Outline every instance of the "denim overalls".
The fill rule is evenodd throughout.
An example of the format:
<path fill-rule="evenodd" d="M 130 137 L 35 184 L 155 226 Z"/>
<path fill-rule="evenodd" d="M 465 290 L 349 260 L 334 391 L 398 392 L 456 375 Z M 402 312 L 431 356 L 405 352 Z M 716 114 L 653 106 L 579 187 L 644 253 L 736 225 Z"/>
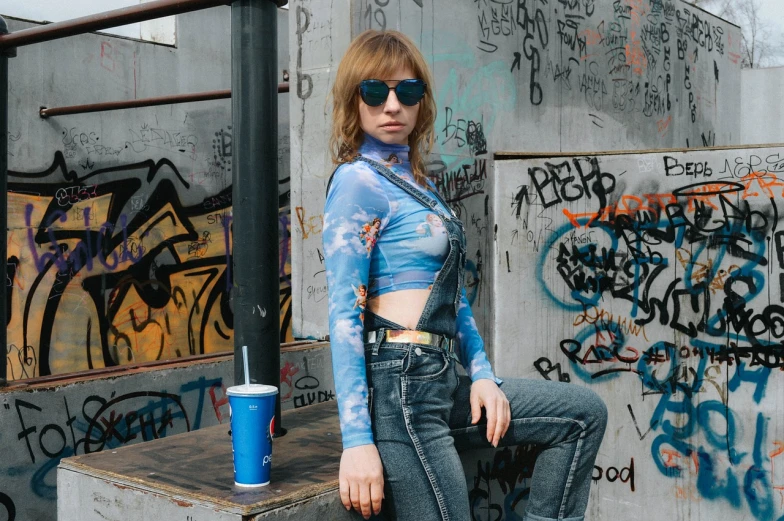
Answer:
<path fill-rule="evenodd" d="M 472 383 L 467 376 L 458 376 L 454 354 L 445 346 L 438 347 L 409 343 L 385 342 L 380 334 L 377 342 L 364 344 L 369 406 L 374 439 L 384 467 L 384 495 L 381 518 L 400 521 L 472 520 L 465 475 L 457 450 L 487 447 L 485 413 L 476 425 L 471 424 L 470 394 Z M 607 412 L 603 402 L 594 392 L 580 386 L 548 381 L 509 378 L 503 383 L 502 389 L 510 403 L 511 421 L 507 434 L 501 440 L 502 445 L 533 443 L 541 447 L 534 473 L 524 521 L 581 521 L 586 507 L 594 460 L 605 429 Z M 437 276 L 416 328 L 455 339 L 456 319 L 462 291 L 466 246 L 463 224 L 453 213 L 447 214 L 438 203 L 441 199 L 436 200 L 421 192 L 380 163 L 364 157 L 357 157 L 418 201 L 439 214 L 448 232 L 450 250 L 443 267 Z M 365 332 L 406 328 L 365 310 L 364 321 Z"/>

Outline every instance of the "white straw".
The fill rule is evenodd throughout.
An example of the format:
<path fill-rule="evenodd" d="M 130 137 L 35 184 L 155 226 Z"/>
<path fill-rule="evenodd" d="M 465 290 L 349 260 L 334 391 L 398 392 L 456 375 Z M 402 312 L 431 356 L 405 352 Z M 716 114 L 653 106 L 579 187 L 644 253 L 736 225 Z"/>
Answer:
<path fill-rule="evenodd" d="M 250 384 L 249 373 L 248 358 L 247 345 L 242 346 L 244 370 L 245 384 L 247 386 L 251 385 Z"/>

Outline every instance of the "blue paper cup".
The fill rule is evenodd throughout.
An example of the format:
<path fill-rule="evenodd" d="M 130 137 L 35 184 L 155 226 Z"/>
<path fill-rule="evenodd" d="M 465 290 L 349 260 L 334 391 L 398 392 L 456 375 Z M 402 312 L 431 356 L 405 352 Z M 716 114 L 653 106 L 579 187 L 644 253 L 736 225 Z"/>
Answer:
<path fill-rule="evenodd" d="M 267 485 L 270 480 L 270 474 L 272 459 L 272 437 L 274 430 L 275 407 L 278 390 L 275 386 L 257 384 L 231 386 L 227 390 L 231 414 L 231 424 L 235 485 L 243 487 L 253 487 Z"/>

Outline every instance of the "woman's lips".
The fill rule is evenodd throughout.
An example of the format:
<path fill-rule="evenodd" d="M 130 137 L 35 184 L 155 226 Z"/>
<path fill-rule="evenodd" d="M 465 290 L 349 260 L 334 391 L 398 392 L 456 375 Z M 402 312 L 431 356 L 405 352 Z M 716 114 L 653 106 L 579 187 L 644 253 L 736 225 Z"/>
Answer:
<path fill-rule="evenodd" d="M 386 124 L 381 127 L 387 130 L 393 130 L 391 131 L 399 130 L 403 129 L 405 125 L 398 123 L 394 124 Z"/>

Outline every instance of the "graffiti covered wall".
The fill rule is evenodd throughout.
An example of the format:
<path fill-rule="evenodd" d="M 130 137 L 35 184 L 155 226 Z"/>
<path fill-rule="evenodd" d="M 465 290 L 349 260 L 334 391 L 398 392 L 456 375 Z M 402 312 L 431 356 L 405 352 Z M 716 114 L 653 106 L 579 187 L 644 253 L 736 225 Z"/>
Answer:
<path fill-rule="evenodd" d="M 62 458 L 105 450 L 230 422 L 230 413 L 226 389 L 233 384 L 233 355 L 226 355 L 203 360 L 173 363 L 165 366 L 30 386 L 5 388 L 0 393 L 0 444 L 3 448 L 3 457 L 0 461 L 0 518 L 4 521 L 54 521 L 56 517 L 56 468 Z M 281 349 L 281 406 L 283 411 L 335 399 L 328 346 L 322 343 L 293 346 Z"/>
<path fill-rule="evenodd" d="M 9 380 L 233 350 L 233 317 L 231 300 L 232 144 L 231 103 L 227 100 L 40 119 L 37 108 L 220 89 L 230 87 L 230 9 L 226 7 L 178 16 L 178 48 L 91 34 L 22 48 L 10 62 L 8 265 L 7 369 Z M 287 93 L 280 96 L 279 141 L 279 200 L 281 340 L 291 341 L 289 166 Z M 287 62 L 286 10 L 279 11 L 281 63 Z M 33 24 L 11 20 L 11 30 L 20 30 Z"/>
<path fill-rule="evenodd" d="M 712 520 L 717 518 L 775 520 L 784 515 L 784 498 L 781 472 L 784 450 L 784 421 L 780 415 L 784 364 L 784 229 L 784 148 L 738 149 L 496 160 L 497 188 L 493 204 L 497 215 L 495 299 L 495 361 L 500 375 L 517 375 L 570 382 L 595 389 L 607 402 L 611 420 L 595 467 L 591 507 L 592 518 L 660 519 Z"/>
<path fill-rule="evenodd" d="M 492 154 L 499 150 L 545 151 L 645 149 L 738 143 L 739 135 L 739 29 L 680 0 L 517 0 L 513 2 L 477 1 L 356 0 L 350 3 L 327 3 L 310 0 L 297 0 L 291 4 L 290 35 L 292 78 L 292 159 L 302 177 L 292 179 L 292 203 L 299 217 L 293 221 L 293 295 L 295 335 L 323 338 L 327 331 L 321 225 L 325 183 L 332 169 L 325 146 L 331 117 L 328 95 L 339 62 L 352 36 L 365 29 L 398 29 L 410 36 L 421 49 L 434 72 L 433 95 L 437 101 L 436 142 L 428 167 L 431 177 L 469 229 L 467 288 L 475 315 L 488 332 L 490 301 L 488 282 L 492 277 L 492 196 L 495 176 Z"/>

